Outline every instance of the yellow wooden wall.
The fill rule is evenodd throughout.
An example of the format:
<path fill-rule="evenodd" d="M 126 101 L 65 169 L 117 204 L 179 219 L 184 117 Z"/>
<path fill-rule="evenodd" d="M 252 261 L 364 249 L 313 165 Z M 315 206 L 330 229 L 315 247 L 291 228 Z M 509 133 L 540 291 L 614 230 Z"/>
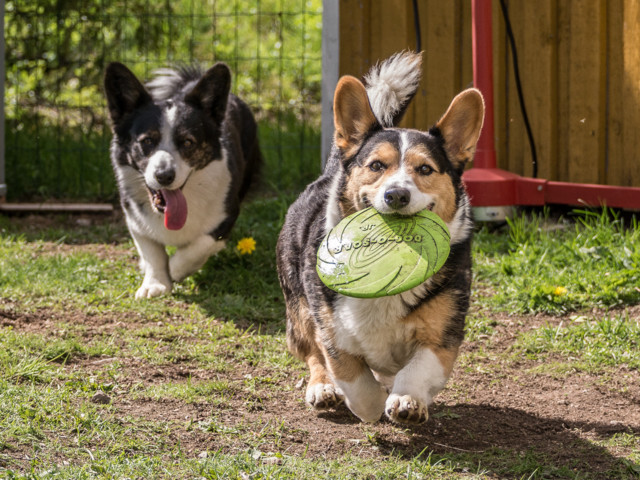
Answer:
<path fill-rule="evenodd" d="M 510 0 L 507 4 L 516 42 L 524 97 L 537 148 L 539 177 L 552 180 L 640 187 L 640 0 Z M 435 123 L 456 93 L 472 85 L 471 28 L 471 0 L 419 0 L 424 70 L 422 85 L 403 121 L 403 126 L 426 129 Z M 400 50 L 416 48 L 412 0 L 340 0 L 340 73 L 361 76 L 375 63 Z M 527 176 L 532 174 L 530 150 L 519 105 L 504 22 L 498 0 L 493 0 L 495 126 L 498 167 Z"/>

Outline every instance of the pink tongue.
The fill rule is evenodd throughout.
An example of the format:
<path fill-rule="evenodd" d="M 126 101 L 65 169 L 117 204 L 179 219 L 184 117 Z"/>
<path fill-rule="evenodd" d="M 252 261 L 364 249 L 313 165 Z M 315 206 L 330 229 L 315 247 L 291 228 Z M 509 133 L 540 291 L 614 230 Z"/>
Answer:
<path fill-rule="evenodd" d="M 180 189 L 170 190 L 163 190 L 161 192 L 165 200 L 165 217 L 164 219 L 165 227 L 170 230 L 178 230 L 182 228 L 186 222 L 188 209 L 186 200 L 181 190 Z"/>

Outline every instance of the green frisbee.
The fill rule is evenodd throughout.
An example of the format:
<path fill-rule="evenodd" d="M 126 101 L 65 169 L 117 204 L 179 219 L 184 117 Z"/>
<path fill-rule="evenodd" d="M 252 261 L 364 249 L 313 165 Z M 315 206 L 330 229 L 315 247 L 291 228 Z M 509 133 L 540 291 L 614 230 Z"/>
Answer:
<path fill-rule="evenodd" d="M 374 298 L 398 294 L 421 284 L 438 271 L 448 258 L 450 247 L 450 234 L 446 225 L 438 215 L 426 209 L 412 216 L 379 213 L 372 206 L 344 218 L 324 238 L 317 252 L 317 272 L 322 282 L 333 290 L 344 295 L 362 298 Z"/>

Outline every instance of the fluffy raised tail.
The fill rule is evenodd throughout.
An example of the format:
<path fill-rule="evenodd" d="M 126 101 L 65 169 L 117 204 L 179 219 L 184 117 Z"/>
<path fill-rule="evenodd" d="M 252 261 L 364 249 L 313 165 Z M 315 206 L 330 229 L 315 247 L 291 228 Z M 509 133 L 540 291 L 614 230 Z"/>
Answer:
<path fill-rule="evenodd" d="M 396 54 L 381 63 L 376 64 L 367 74 L 364 78 L 369 99 L 374 114 L 383 127 L 394 127 L 401 119 L 409 103 L 417 91 L 422 75 L 421 65 L 422 61 L 422 54 L 410 51 L 405 51 Z"/>

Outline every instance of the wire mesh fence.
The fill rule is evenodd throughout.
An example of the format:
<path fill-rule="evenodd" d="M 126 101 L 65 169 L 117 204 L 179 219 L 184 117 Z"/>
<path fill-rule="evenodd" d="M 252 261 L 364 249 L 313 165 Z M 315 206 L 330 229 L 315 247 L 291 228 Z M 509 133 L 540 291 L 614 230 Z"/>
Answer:
<path fill-rule="evenodd" d="M 176 0 L 157 2 L 146 0 L 31 0 L 27 1 L 6 1 L 4 13 L 6 50 L 5 105 L 6 138 L 5 142 L 7 197 L 10 201 L 40 201 L 52 198 L 91 201 L 116 201 L 116 189 L 108 154 L 110 135 L 102 89 L 102 74 L 107 63 L 116 60 L 125 63 L 140 79 L 148 80 L 156 68 L 196 63 L 206 68 L 219 60 L 226 62 L 233 72 L 233 91 L 251 106 L 259 122 L 261 146 L 265 157 L 264 180 L 278 190 L 297 189 L 316 176 L 320 165 L 321 0 Z"/>

